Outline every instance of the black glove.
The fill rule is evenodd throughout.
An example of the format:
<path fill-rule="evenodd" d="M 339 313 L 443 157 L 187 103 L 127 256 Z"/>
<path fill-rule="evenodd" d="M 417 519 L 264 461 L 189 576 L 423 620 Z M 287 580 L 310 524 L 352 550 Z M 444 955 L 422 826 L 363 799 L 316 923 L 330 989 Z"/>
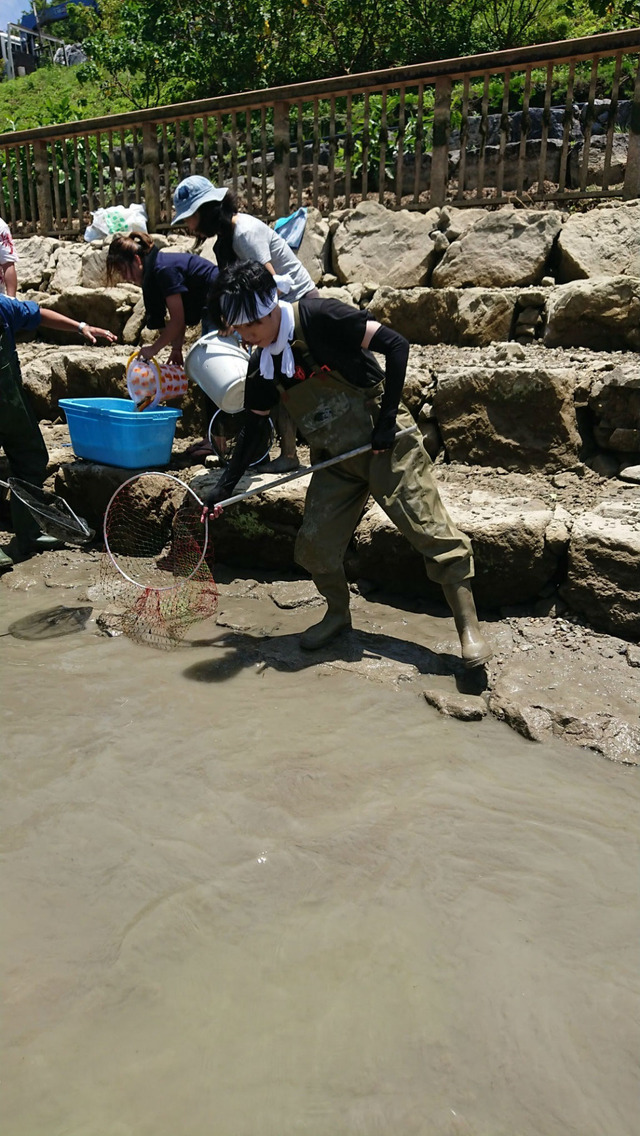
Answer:
<path fill-rule="evenodd" d="M 394 444 L 396 432 L 396 413 L 392 411 L 385 414 L 381 414 L 374 428 L 372 435 L 371 442 L 373 450 L 387 450 L 392 448 Z"/>
<path fill-rule="evenodd" d="M 232 490 L 227 489 L 223 484 L 219 483 L 217 485 L 203 491 L 202 496 L 203 503 L 210 511 L 221 501 L 232 495 Z"/>

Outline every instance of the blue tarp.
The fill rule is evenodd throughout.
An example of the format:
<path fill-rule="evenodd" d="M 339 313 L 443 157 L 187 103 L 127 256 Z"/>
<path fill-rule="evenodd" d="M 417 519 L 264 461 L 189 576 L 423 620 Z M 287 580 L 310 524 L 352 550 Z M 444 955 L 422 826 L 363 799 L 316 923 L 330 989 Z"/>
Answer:
<path fill-rule="evenodd" d="M 301 244 L 305 229 L 307 216 L 307 208 L 301 207 L 294 213 L 287 217 L 277 219 L 274 224 L 274 229 L 293 249 L 297 249 Z"/>

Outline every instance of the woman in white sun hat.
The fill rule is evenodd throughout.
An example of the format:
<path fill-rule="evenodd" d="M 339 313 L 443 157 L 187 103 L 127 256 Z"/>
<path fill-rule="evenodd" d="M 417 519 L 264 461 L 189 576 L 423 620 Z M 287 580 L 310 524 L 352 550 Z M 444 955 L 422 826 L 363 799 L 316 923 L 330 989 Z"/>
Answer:
<path fill-rule="evenodd" d="M 275 277 L 288 276 L 286 299 L 291 303 L 306 297 L 319 297 L 319 293 L 306 269 L 280 235 L 263 222 L 250 214 L 239 212 L 237 200 L 227 188 L 218 188 L 202 175 L 192 175 L 179 183 L 173 196 L 175 214 L 171 225 L 183 225 L 198 238 L 217 237 L 214 248 L 218 266 L 222 269 L 237 261 L 258 261 Z M 284 408 L 278 408 L 278 426 L 281 443 L 281 454 L 269 467 L 275 472 L 285 472 L 296 468 L 299 464 L 296 449 L 296 431 L 292 420 Z"/>

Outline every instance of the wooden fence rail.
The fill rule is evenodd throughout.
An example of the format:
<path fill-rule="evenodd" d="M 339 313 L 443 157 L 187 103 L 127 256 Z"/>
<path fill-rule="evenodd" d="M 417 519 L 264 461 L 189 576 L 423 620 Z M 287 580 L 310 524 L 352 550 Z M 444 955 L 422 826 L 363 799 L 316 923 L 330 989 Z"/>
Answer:
<path fill-rule="evenodd" d="M 326 212 L 370 198 L 393 208 L 425 209 L 448 202 L 459 207 L 491 207 L 517 198 L 531 203 L 640 196 L 640 28 L 592 37 L 220 97 L 0 135 L 0 211 L 17 234 L 71 235 L 82 231 L 96 208 L 145 201 L 152 232 L 170 225 L 172 191 L 182 177 L 198 172 L 232 189 L 248 209 L 270 221 L 301 205 L 313 205 Z"/>

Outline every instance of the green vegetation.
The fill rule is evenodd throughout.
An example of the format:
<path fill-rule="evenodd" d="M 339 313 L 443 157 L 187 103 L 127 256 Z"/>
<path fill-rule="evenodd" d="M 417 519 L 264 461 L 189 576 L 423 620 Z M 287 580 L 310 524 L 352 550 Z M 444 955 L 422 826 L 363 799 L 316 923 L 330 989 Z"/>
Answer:
<path fill-rule="evenodd" d="M 123 96 L 112 96 L 106 105 L 103 86 L 96 82 L 80 82 L 77 68 L 52 66 L 41 69 L 26 77 L 0 83 L 0 132 L 27 129 L 37 126 L 89 118 L 105 114 L 131 110 L 131 103 Z"/>
<path fill-rule="evenodd" d="M 82 39 L 90 62 L 71 69 L 52 67 L 25 78 L 0 84 L 0 129 L 10 130 L 251 89 L 591 34 L 640 23 L 640 0 L 357 0 L 239 0 L 142 0 L 103 0 L 100 15 L 74 4 L 65 25 L 56 25 L 55 32 L 71 41 Z M 539 104 L 545 84 L 544 70 L 533 93 L 532 104 Z M 502 94 L 490 91 L 491 108 L 499 110 Z M 554 103 L 562 97 L 562 77 L 558 77 Z M 414 129 L 409 108 L 405 132 Z"/>

